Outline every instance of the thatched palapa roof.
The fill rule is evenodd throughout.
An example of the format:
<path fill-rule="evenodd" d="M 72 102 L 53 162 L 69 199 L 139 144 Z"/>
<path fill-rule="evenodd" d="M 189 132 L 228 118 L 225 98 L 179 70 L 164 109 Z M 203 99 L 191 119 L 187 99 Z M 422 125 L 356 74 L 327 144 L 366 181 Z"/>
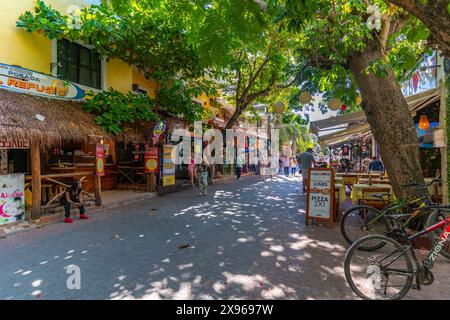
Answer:
<path fill-rule="evenodd" d="M 0 89 L 0 139 L 7 139 L 12 141 L 27 140 L 31 143 L 40 143 L 42 147 L 47 148 L 60 145 L 64 142 L 95 142 L 109 137 L 106 131 L 99 126 L 95 121 L 92 115 L 84 111 L 80 102 L 76 102 L 54 99 L 43 98 L 26 94 L 13 92 Z M 39 114 L 46 118 L 42 121 L 38 120 L 35 116 Z"/>
<path fill-rule="evenodd" d="M 137 122 L 124 124 L 121 131 L 116 137 L 118 141 L 130 143 L 144 143 L 148 142 L 149 137 L 151 129 L 157 124 L 155 122 L 135 121 Z"/>

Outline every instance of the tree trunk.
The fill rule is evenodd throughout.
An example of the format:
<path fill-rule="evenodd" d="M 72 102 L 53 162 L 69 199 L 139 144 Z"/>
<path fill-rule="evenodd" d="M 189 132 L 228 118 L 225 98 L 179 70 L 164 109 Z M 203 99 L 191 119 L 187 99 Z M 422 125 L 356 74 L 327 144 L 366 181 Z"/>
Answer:
<path fill-rule="evenodd" d="M 418 1 L 406 0 L 391 0 L 392 3 L 404 9 L 416 17 L 424 23 L 431 32 L 431 39 L 430 44 L 435 45 L 439 48 L 446 57 L 450 58 L 450 15 L 447 9 L 449 2 L 448 0 L 430 0 L 423 4 L 419 3 Z"/>
<path fill-rule="evenodd" d="M 359 86 L 365 113 L 375 139 L 379 144 L 381 156 L 388 174 L 392 186 L 397 198 L 424 195 L 418 187 L 405 187 L 404 185 L 411 182 L 424 182 L 420 161 L 417 135 L 409 107 L 402 93 L 401 88 L 390 69 L 386 78 L 378 77 L 371 73 L 367 75 L 364 70 L 375 60 L 384 57 L 378 42 L 368 43 L 365 51 L 361 53 L 356 53 L 349 59 L 349 66 Z"/>
<path fill-rule="evenodd" d="M 236 105 L 236 109 L 231 117 L 228 121 L 225 127 L 225 129 L 232 129 L 233 127 L 236 123 L 239 117 L 242 113 L 243 111 L 241 110 L 245 110 L 245 108 L 241 108 L 237 106 Z"/>

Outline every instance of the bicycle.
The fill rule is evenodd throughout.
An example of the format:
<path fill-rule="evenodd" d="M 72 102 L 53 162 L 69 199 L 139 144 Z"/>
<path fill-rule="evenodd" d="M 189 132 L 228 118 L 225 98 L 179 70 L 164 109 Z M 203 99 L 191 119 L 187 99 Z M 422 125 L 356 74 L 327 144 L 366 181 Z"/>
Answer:
<path fill-rule="evenodd" d="M 401 230 L 390 236 L 382 235 L 367 235 L 354 242 L 347 251 L 344 262 L 344 270 L 346 279 L 351 289 L 360 297 L 364 299 L 374 299 L 397 300 L 403 298 L 411 288 L 421 290 L 421 286 L 427 286 L 433 283 L 434 277 L 431 271 L 435 260 L 442 250 L 450 247 L 450 217 L 445 217 L 443 208 L 435 208 L 428 220 L 436 219 L 440 221 L 409 237 Z M 436 239 L 432 233 L 443 229 L 439 234 L 439 240 L 433 240 L 432 249 L 427 253 L 425 259 L 420 263 L 410 242 L 427 233 L 431 239 Z M 373 241 L 377 243 L 381 242 L 384 244 L 375 252 L 361 251 L 360 247 L 369 245 Z M 413 285 L 414 277 L 416 281 Z M 445 211 L 449 211 L 448 207 Z"/>
<path fill-rule="evenodd" d="M 394 204 L 387 206 L 384 210 L 380 210 L 371 206 L 365 205 L 358 205 L 349 209 L 343 214 L 340 225 L 340 229 L 343 236 L 347 243 L 351 245 L 358 239 L 369 234 L 388 234 L 395 229 L 404 229 L 410 225 L 411 221 L 423 213 L 425 209 L 429 208 L 434 205 L 431 197 L 426 191 L 429 186 L 437 182 L 441 182 L 441 179 L 434 179 L 431 183 L 427 184 L 415 183 L 411 183 L 404 186 L 412 186 L 421 187 L 424 196 L 410 200 L 404 203 Z M 368 247 L 362 247 L 361 250 L 370 251 L 375 250 L 379 248 L 379 244 Z M 375 195 L 382 200 L 388 195 L 385 194 Z M 406 213 L 396 214 L 396 212 L 403 210 L 410 213 Z M 397 222 L 404 219 L 405 221 L 399 226 Z"/>

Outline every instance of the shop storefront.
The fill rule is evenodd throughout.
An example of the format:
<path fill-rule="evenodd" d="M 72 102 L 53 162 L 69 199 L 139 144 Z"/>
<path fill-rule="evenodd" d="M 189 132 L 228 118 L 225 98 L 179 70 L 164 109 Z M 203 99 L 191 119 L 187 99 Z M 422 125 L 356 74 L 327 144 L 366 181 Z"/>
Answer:
<path fill-rule="evenodd" d="M 82 107 L 81 103 L 62 99 L 49 99 L 35 95 L 26 94 L 9 90 L 0 89 L 0 108 L 1 114 L 0 133 L 1 177 L 13 182 L 12 175 L 22 181 L 16 191 L 18 195 L 24 194 L 25 207 L 33 213 L 33 217 L 39 217 L 42 212 L 59 205 L 58 200 L 73 179 L 82 179 L 85 184 L 84 189 L 89 195 L 90 200 L 97 201 L 94 173 L 95 169 L 95 145 L 103 140 L 107 141 L 108 135 Z M 1 193 L 6 194 L 11 194 L 11 190 L 6 190 L 13 184 L 9 183 L 1 185 Z M 102 177 L 104 186 L 108 186 L 108 174 Z M 11 212 L 2 212 L 6 216 L 17 213 L 9 205 Z"/>

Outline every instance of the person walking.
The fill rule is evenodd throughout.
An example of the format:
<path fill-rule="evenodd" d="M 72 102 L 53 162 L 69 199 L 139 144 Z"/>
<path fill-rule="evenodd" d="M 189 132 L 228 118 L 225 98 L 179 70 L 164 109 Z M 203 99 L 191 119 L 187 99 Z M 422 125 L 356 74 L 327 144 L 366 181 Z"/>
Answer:
<path fill-rule="evenodd" d="M 306 193 L 307 180 L 308 174 L 308 170 L 313 167 L 314 167 L 316 163 L 314 158 L 313 151 L 310 147 L 306 152 L 302 153 L 299 158 L 302 172 L 302 183 L 303 193 Z"/>
<path fill-rule="evenodd" d="M 292 176 L 295 177 L 297 170 L 298 165 L 297 161 L 295 157 L 292 157 L 291 160 L 291 168 Z"/>
<path fill-rule="evenodd" d="M 243 166 L 243 160 L 241 155 L 239 154 L 237 155 L 236 168 L 236 173 L 237 179 L 241 179 L 242 168 Z"/>
<path fill-rule="evenodd" d="M 194 157 L 194 153 L 192 153 L 191 156 L 190 163 L 188 166 L 188 173 L 191 184 L 194 189 L 195 187 L 195 176 L 197 175 L 196 171 L 196 167 Z"/>
<path fill-rule="evenodd" d="M 202 164 L 198 166 L 197 172 L 200 189 L 200 195 L 205 196 L 207 195 L 208 179 L 208 168 L 206 164 L 204 163 L 202 163 Z"/>
<path fill-rule="evenodd" d="M 70 188 L 66 189 L 65 193 L 61 196 L 60 200 L 60 204 L 64 206 L 65 212 L 65 218 L 64 223 L 72 223 L 74 219 L 70 218 L 71 212 L 71 207 L 79 208 L 80 215 L 80 219 L 89 219 L 85 214 L 85 208 L 83 200 L 82 191 L 82 184 L 80 180 L 74 180 L 72 183 Z"/>
<path fill-rule="evenodd" d="M 286 177 L 289 177 L 290 171 L 290 159 L 286 156 L 284 156 L 282 160 L 283 164 L 284 172 Z"/>

